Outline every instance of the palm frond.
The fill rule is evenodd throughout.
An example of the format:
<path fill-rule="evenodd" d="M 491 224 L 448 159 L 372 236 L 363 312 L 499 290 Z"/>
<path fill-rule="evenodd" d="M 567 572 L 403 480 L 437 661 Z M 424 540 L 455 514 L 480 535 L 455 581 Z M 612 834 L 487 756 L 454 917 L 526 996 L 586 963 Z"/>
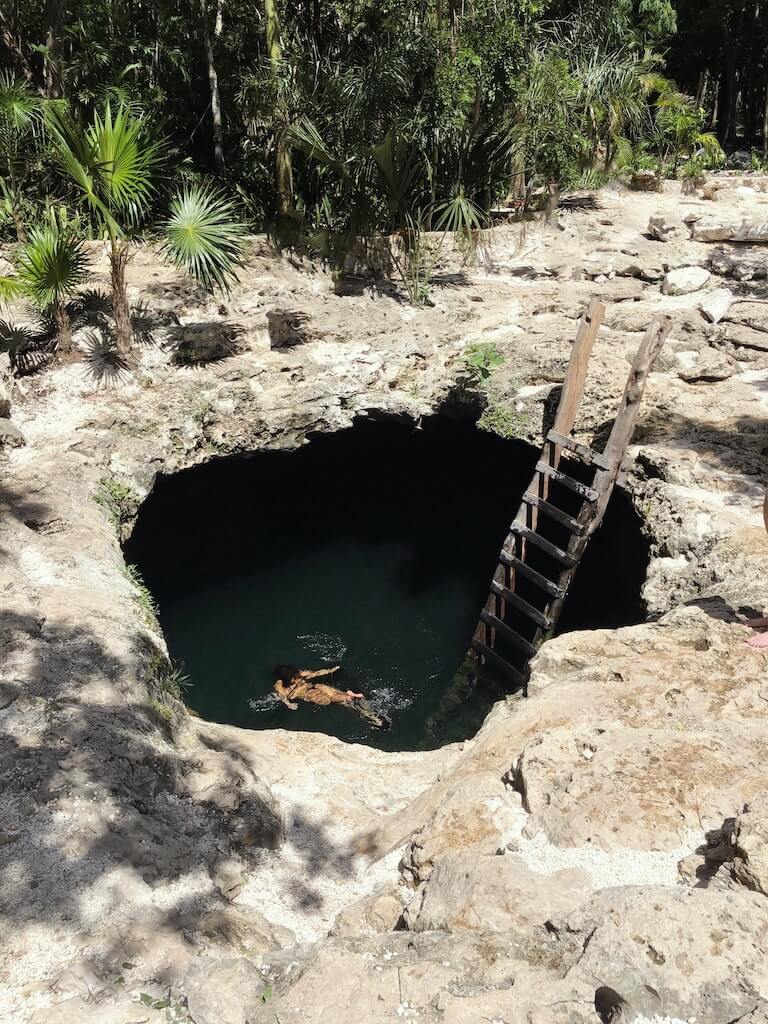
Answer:
<path fill-rule="evenodd" d="M 87 133 L 95 164 L 94 169 L 97 190 L 106 206 L 112 211 L 126 215 L 135 223 L 152 198 L 154 190 L 154 178 L 161 161 L 161 142 L 150 139 L 144 117 L 136 116 L 126 105 L 120 105 L 113 114 L 111 103 L 107 102 L 102 113 L 96 113 Z"/>
<path fill-rule="evenodd" d="M 23 285 L 17 275 L 0 275 L 0 304 L 8 304 L 24 292 Z"/>
<path fill-rule="evenodd" d="M 171 204 L 170 215 L 163 227 L 165 238 L 161 249 L 165 256 L 206 288 L 211 289 L 217 286 L 227 291 L 237 276 L 237 269 L 243 265 L 243 237 L 245 229 L 238 219 L 233 204 L 218 190 L 211 186 L 189 186 L 175 196 Z"/>
<path fill-rule="evenodd" d="M 88 259 L 83 242 L 52 224 L 41 228 L 33 229 L 27 242 L 21 246 L 17 259 L 17 272 L 21 287 L 42 310 L 49 309 L 58 301 L 72 295 L 85 278 L 88 271 Z"/>

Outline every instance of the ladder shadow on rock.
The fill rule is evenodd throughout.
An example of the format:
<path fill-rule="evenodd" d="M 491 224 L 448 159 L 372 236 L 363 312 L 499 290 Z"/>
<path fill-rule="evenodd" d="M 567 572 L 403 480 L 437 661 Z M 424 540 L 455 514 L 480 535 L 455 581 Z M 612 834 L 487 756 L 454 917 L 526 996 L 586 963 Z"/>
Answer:
<path fill-rule="evenodd" d="M 601 524 L 612 493 L 622 474 L 622 464 L 633 433 L 648 376 L 672 326 L 668 317 L 652 322 L 636 355 L 604 452 L 599 452 L 576 442 L 571 435 L 585 387 L 590 355 L 605 313 L 605 306 L 594 298 L 581 322 L 573 348 L 553 428 L 548 432 L 531 480 L 503 544 L 488 595 L 471 642 L 471 653 L 487 668 L 502 679 L 506 687 L 527 691 L 530 661 L 542 643 L 553 635 L 575 573 L 592 537 Z"/>

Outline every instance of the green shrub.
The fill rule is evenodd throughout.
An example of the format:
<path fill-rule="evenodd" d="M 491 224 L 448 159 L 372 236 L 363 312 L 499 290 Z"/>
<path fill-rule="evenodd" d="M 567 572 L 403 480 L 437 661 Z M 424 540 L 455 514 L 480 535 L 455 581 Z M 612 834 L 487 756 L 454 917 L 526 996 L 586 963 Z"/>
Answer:
<path fill-rule="evenodd" d="M 504 358 L 498 351 L 495 344 L 478 342 L 473 344 L 468 347 L 462 357 L 462 369 L 461 382 L 464 387 L 477 387 L 488 381 L 493 371 L 504 363 Z"/>
<path fill-rule="evenodd" d="M 106 477 L 101 480 L 93 499 L 106 510 L 118 533 L 122 533 L 123 527 L 135 517 L 141 500 L 127 485 L 112 477 Z"/>
<path fill-rule="evenodd" d="M 170 706 L 158 700 L 153 699 L 149 701 L 149 705 L 156 714 L 165 722 L 170 725 L 173 720 L 173 711 Z"/>
<path fill-rule="evenodd" d="M 129 580 L 136 590 L 135 599 L 142 611 L 147 622 L 151 627 L 158 628 L 158 608 L 154 599 L 146 585 L 140 572 L 136 566 L 131 564 L 125 564 L 122 569 L 123 575 Z"/>
<path fill-rule="evenodd" d="M 530 427 L 530 422 L 528 417 L 518 412 L 508 404 L 503 404 L 499 402 L 491 402 L 483 412 L 478 422 L 478 426 L 503 438 L 508 439 L 525 437 Z"/>
<path fill-rule="evenodd" d="M 156 693 L 165 698 L 171 698 L 182 701 L 184 693 L 190 688 L 191 684 L 181 665 L 177 665 L 170 659 L 157 650 L 152 656 L 149 668 L 149 681 Z"/>

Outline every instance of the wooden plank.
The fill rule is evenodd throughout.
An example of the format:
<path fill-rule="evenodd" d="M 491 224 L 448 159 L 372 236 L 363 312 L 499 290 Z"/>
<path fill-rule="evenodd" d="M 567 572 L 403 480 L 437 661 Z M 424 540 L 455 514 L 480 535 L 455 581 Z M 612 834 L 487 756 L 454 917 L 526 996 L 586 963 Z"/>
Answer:
<path fill-rule="evenodd" d="M 583 395 L 591 352 L 606 311 L 605 305 L 594 297 L 581 321 L 573 347 L 553 427 L 559 434 L 568 436 L 573 428 L 580 403 Z"/>
<path fill-rule="evenodd" d="M 521 537 L 564 565 L 569 566 L 575 564 L 572 555 L 542 537 L 521 523 L 513 522 L 510 527 L 510 531 Z"/>
<path fill-rule="evenodd" d="M 500 595 L 507 604 L 509 606 L 521 612 L 543 629 L 549 629 L 551 624 L 550 620 L 547 615 L 535 607 L 511 590 L 494 581 L 492 585 L 493 592 Z"/>
<path fill-rule="evenodd" d="M 536 465 L 535 471 L 568 488 L 587 500 L 593 502 L 599 498 L 599 492 L 593 488 L 581 483 L 550 465 L 540 460 Z"/>
<path fill-rule="evenodd" d="M 472 642 L 472 648 L 488 662 L 515 681 L 519 685 L 525 687 L 527 684 L 527 678 L 522 672 L 507 662 L 493 650 L 474 638 Z"/>
<path fill-rule="evenodd" d="M 635 357 L 621 402 L 604 453 L 617 475 L 629 444 L 631 440 L 649 374 L 671 330 L 672 322 L 669 317 L 664 317 L 651 324 Z"/>
<path fill-rule="evenodd" d="M 602 453 L 597 452 L 590 448 L 577 442 L 572 438 L 566 437 L 554 430 L 550 430 L 547 436 L 547 439 L 558 446 L 574 453 L 584 462 L 588 465 L 596 465 L 605 469 L 610 468 L 610 463 Z"/>
<path fill-rule="evenodd" d="M 536 652 L 535 646 L 521 636 L 511 627 L 493 614 L 483 611 L 480 616 L 485 622 L 510 643 L 515 646 L 529 658 L 533 656 Z"/>
<path fill-rule="evenodd" d="M 502 551 L 500 557 L 503 564 L 508 566 L 514 570 L 514 572 L 524 576 L 538 586 L 552 597 L 563 597 L 563 590 L 555 583 L 513 555 L 508 554 L 506 551 Z"/>
<path fill-rule="evenodd" d="M 525 504 L 533 505 L 553 520 L 576 534 L 581 534 L 585 527 L 575 518 L 569 515 L 549 502 L 526 491 L 522 499 Z"/>

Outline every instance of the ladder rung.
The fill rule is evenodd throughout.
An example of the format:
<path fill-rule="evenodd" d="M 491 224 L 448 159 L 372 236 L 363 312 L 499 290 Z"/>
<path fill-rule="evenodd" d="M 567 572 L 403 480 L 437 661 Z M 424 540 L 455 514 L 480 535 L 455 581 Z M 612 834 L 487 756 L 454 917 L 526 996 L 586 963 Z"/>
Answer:
<path fill-rule="evenodd" d="M 556 482 L 568 488 L 587 500 L 592 501 L 596 501 L 599 496 L 599 492 L 592 488 L 575 480 L 569 476 L 556 469 L 547 463 L 539 461 L 535 468 L 537 472 L 542 473 L 548 476 Z"/>
<path fill-rule="evenodd" d="M 511 531 L 517 534 L 537 547 L 556 560 L 569 567 L 573 566 L 577 563 L 575 557 L 548 541 L 532 530 L 523 524 L 517 522 L 513 522 L 510 527 Z"/>
<path fill-rule="evenodd" d="M 506 603 L 524 614 L 542 628 L 546 630 L 550 628 L 551 622 L 549 618 L 541 611 L 523 599 L 517 594 L 494 580 L 491 585 L 492 592 L 503 598 Z"/>
<path fill-rule="evenodd" d="M 502 551 L 500 557 L 502 564 L 509 567 L 518 573 L 529 579 L 547 593 L 554 598 L 562 598 L 565 593 L 564 589 L 559 586 L 515 556 Z"/>
<path fill-rule="evenodd" d="M 611 468 L 611 463 L 603 454 L 595 451 L 588 447 L 577 442 L 573 439 L 561 434 L 554 430 L 550 430 L 547 436 L 547 440 L 577 455 L 588 465 L 594 465 L 607 470 Z"/>
<path fill-rule="evenodd" d="M 491 613 L 484 610 L 481 614 L 481 619 L 485 624 L 494 629 L 505 639 L 522 651 L 528 658 L 532 657 L 536 652 L 536 647 L 519 634 L 511 627 L 496 616 Z"/>
<path fill-rule="evenodd" d="M 510 664 L 493 650 L 477 639 L 473 639 L 472 644 L 473 648 L 487 661 L 496 667 L 503 673 L 511 677 L 519 686 L 527 686 L 527 679 L 523 673 Z"/>
<path fill-rule="evenodd" d="M 526 492 L 523 496 L 523 502 L 539 509 L 545 514 L 553 520 L 576 534 L 581 535 L 584 531 L 585 526 L 577 520 L 542 498 L 536 495 Z"/>

